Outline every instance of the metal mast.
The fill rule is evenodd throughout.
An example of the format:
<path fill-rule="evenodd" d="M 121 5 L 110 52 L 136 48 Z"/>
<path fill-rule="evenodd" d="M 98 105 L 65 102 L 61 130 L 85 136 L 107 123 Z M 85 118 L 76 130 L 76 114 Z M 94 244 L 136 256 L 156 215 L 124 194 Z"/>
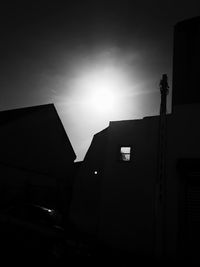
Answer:
<path fill-rule="evenodd" d="M 165 198 L 166 164 L 166 140 L 167 120 L 166 116 L 167 110 L 167 96 L 169 92 L 168 79 L 166 74 L 163 74 L 160 83 L 161 102 L 160 107 L 159 123 L 158 136 L 158 169 L 156 183 L 156 214 L 155 237 L 155 248 L 156 256 L 163 259 L 164 254 L 165 232 L 164 234 L 165 228 Z"/>

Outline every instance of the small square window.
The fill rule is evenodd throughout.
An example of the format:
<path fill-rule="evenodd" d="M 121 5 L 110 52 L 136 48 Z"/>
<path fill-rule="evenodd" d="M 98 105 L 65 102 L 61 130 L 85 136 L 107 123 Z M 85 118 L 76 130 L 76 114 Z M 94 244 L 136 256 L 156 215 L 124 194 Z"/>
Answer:
<path fill-rule="evenodd" d="M 131 160 L 131 147 L 129 146 L 123 146 L 121 147 L 120 148 L 120 160 L 122 161 L 126 161 L 126 162 Z"/>

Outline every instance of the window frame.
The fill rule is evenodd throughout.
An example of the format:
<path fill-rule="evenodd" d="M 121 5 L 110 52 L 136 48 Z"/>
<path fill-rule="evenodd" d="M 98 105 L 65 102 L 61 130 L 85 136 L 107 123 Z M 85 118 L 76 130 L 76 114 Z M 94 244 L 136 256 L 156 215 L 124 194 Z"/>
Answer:
<path fill-rule="evenodd" d="M 124 163 L 130 163 L 132 160 L 132 156 L 133 146 L 129 144 L 125 144 L 127 145 L 119 145 L 118 152 L 118 161 Z M 130 148 L 130 153 L 121 153 L 121 148 Z M 130 160 L 123 160 L 122 157 L 123 154 L 127 154 L 130 155 Z"/>

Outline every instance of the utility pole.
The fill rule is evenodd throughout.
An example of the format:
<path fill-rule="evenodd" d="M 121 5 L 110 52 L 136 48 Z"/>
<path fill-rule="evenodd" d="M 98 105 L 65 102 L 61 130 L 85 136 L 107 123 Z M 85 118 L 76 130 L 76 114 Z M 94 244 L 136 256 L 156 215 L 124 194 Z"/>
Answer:
<path fill-rule="evenodd" d="M 167 75 L 165 74 L 163 74 L 160 83 L 161 100 L 160 109 L 160 117 L 166 117 L 167 110 L 166 105 L 167 107 L 167 96 L 169 92 L 168 79 Z"/>
<path fill-rule="evenodd" d="M 167 112 L 167 96 L 169 92 L 168 79 L 166 74 L 163 74 L 160 83 L 160 87 L 161 99 L 159 119 L 158 134 L 158 160 L 157 164 L 158 164 L 156 184 L 155 207 L 155 254 L 157 259 L 163 259 L 165 252 L 165 194 L 166 172 L 166 142 L 167 120 L 166 114 Z"/>

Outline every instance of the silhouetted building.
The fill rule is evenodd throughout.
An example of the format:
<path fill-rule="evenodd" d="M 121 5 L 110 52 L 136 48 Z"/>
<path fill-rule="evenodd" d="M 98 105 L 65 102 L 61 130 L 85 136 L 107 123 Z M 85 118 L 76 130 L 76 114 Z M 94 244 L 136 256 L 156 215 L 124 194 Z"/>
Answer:
<path fill-rule="evenodd" d="M 76 190 L 77 194 L 73 212 L 73 219 L 85 230 L 93 234 L 117 247 L 127 249 L 134 249 L 139 252 L 142 249 L 149 253 L 149 249 L 150 245 L 153 241 L 153 223 L 154 197 L 157 155 L 155 148 L 157 145 L 157 137 L 154 133 L 158 131 L 158 117 L 153 117 L 140 120 L 113 122 L 110 123 L 109 127 L 95 136 L 85 158 L 85 164 L 77 178 L 79 182 Z"/>
<path fill-rule="evenodd" d="M 80 223 L 86 231 L 92 233 L 96 233 L 98 212 L 99 199 L 101 191 L 101 184 L 103 176 L 103 172 L 105 168 L 106 151 L 107 147 L 106 143 L 107 137 L 107 129 L 106 129 L 95 135 L 87 153 L 81 166 L 75 178 L 73 197 L 74 200 L 72 205 L 73 215 L 73 220 Z"/>
<path fill-rule="evenodd" d="M 199 66 L 200 58 L 200 17 L 197 17 L 180 22 L 175 25 L 174 32 L 174 43 L 173 66 L 173 96 L 172 100 L 173 106 L 178 105 L 193 103 L 199 103 L 200 101 L 199 79 L 200 75 L 200 70 Z"/>
<path fill-rule="evenodd" d="M 4 111 L 0 112 L 0 169 L 1 173 L 0 186 L 0 200 L 2 206 L 8 205 L 16 201 L 34 202 L 40 204 L 53 206 L 62 209 L 66 209 L 71 197 L 71 192 L 73 180 L 74 162 L 76 156 L 61 121 L 53 104 L 42 105 Z"/>
<path fill-rule="evenodd" d="M 198 61 L 200 63 L 199 40 L 200 18 L 197 18 L 178 23 L 175 27 L 175 38 L 173 74 L 173 113 L 165 115 L 164 139 L 165 145 L 162 180 L 160 177 L 160 146 L 159 142 L 160 134 L 160 116 L 147 117 L 140 120 L 133 120 L 110 122 L 109 127 L 94 136 L 92 143 L 85 157 L 83 166 L 76 178 L 73 201 L 71 207 L 71 219 L 84 231 L 91 233 L 112 246 L 134 252 L 139 255 L 153 255 L 170 259 L 178 259 L 191 262 L 199 262 L 200 240 L 200 131 L 199 123 L 200 111 L 200 97 L 198 81 L 199 73 Z"/>

